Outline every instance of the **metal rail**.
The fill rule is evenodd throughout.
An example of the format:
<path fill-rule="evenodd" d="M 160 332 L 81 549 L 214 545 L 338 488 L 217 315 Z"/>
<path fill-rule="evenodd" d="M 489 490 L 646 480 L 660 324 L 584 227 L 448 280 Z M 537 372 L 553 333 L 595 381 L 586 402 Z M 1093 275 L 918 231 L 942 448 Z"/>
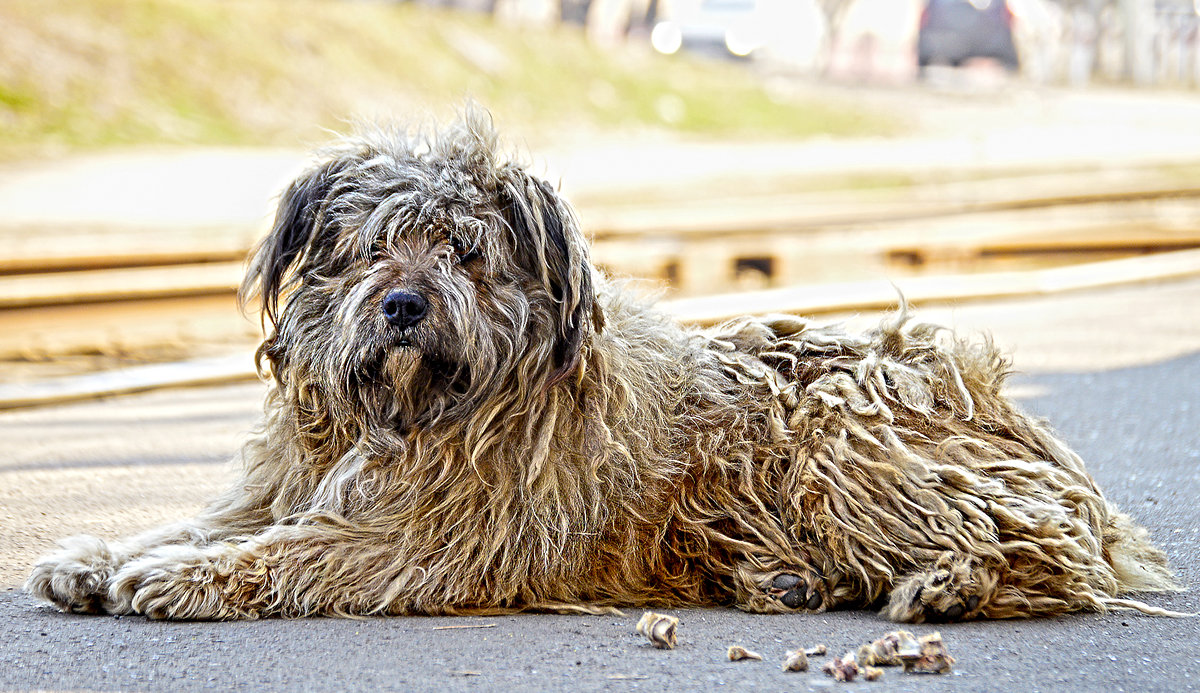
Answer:
<path fill-rule="evenodd" d="M 675 282 L 680 297 L 735 291 L 738 263 L 777 271 L 763 286 L 784 286 L 830 280 L 812 269 L 859 265 L 866 269 L 839 278 L 955 271 L 973 263 L 972 272 L 995 270 L 998 259 L 1028 256 L 1054 256 L 1047 264 L 1070 264 L 1084 258 L 1107 258 L 1200 247 L 1200 186 L 1164 186 L 1155 188 L 1046 195 L 936 204 L 890 203 L 882 207 L 802 210 L 778 196 L 730 202 L 720 224 L 688 226 L 686 204 L 598 227 L 594 235 L 594 259 L 614 273 Z M 208 338 L 212 332 L 249 339 L 257 330 L 257 320 L 238 317 L 233 299 L 254 234 L 245 229 L 189 231 L 178 238 L 151 230 L 109 235 L 106 241 L 73 244 L 60 238 L 34 239 L 0 260 L 0 359 L 110 349 L 120 351 L 163 339 L 180 342 Z M 54 249 L 38 258 L 38 247 Z"/>

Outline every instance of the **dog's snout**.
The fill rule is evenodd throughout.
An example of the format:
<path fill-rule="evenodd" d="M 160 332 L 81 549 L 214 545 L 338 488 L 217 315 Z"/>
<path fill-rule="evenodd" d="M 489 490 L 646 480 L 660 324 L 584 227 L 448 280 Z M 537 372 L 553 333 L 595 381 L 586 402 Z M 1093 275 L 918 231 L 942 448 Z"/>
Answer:
<path fill-rule="evenodd" d="M 389 323 L 402 329 L 416 325 L 423 319 L 427 312 L 428 304 L 425 298 L 417 293 L 405 290 L 392 290 L 386 296 L 382 305 L 383 314 Z"/>

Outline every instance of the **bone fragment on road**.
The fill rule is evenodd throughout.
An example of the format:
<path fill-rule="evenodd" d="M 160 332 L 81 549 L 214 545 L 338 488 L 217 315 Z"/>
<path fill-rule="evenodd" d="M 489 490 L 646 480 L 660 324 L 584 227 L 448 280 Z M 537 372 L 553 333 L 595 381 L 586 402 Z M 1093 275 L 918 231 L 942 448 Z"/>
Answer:
<path fill-rule="evenodd" d="M 677 642 L 676 629 L 680 620 L 676 617 L 649 612 L 644 612 L 636 627 L 637 632 L 647 637 L 654 647 L 661 649 L 675 649 Z"/>
<path fill-rule="evenodd" d="M 727 654 L 729 661 L 755 660 L 760 661 L 764 658 L 759 653 L 748 650 L 743 647 L 736 645 L 728 647 Z"/>
<path fill-rule="evenodd" d="M 955 660 L 947 651 L 939 631 L 920 638 L 920 653 L 918 657 L 904 660 L 904 673 L 925 673 L 938 674 L 950 672 Z"/>
<path fill-rule="evenodd" d="M 845 653 L 842 657 L 834 657 L 822 667 L 822 671 L 831 676 L 838 681 L 848 682 L 853 681 L 859 672 L 854 650 Z"/>
<path fill-rule="evenodd" d="M 782 665 L 783 672 L 800 672 L 807 671 L 809 667 L 809 663 L 808 658 L 814 656 L 824 656 L 827 652 L 827 647 L 823 644 L 818 644 L 814 646 L 806 649 L 790 650 L 785 653 L 785 659 Z"/>
<path fill-rule="evenodd" d="M 786 672 L 800 672 L 807 671 L 809 667 L 808 657 L 805 650 L 786 651 L 785 659 L 782 666 L 782 670 Z"/>
<path fill-rule="evenodd" d="M 908 659 L 918 659 L 921 655 L 921 645 L 911 631 L 897 630 L 888 633 L 869 644 L 861 645 L 856 654 L 856 660 L 860 665 L 875 666 L 900 666 Z"/>

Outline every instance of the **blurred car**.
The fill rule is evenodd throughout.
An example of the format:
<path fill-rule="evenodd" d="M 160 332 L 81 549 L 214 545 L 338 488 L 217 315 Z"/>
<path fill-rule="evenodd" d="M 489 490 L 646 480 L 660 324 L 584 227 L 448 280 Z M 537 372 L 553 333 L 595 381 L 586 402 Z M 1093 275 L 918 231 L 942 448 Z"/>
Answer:
<path fill-rule="evenodd" d="M 683 50 L 727 57 L 761 59 L 798 68 L 810 68 L 817 62 L 826 48 L 828 27 L 823 13 L 815 0 L 672 0 L 661 13 L 662 20 L 654 28 L 650 36 L 652 46 L 661 53 L 670 54 Z"/>
<path fill-rule="evenodd" d="M 922 72 L 930 65 L 944 64 L 957 67 L 974 58 L 992 58 L 1011 71 L 1017 71 L 1019 63 L 1013 37 L 1013 14 L 1005 0 L 928 0 L 920 19 L 917 44 L 918 67 Z"/>
<path fill-rule="evenodd" d="M 828 72 L 829 77 L 836 80 L 864 81 L 900 84 L 910 81 L 916 73 L 915 46 L 920 17 L 927 0 L 846 0 L 833 40 Z"/>

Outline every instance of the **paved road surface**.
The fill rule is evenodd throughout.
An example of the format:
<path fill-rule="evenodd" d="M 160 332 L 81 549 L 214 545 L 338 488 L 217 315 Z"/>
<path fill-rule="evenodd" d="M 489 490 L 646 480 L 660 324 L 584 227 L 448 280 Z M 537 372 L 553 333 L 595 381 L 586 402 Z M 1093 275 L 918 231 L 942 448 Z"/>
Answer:
<path fill-rule="evenodd" d="M 940 628 L 959 665 L 951 676 L 917 678 L 889 670 L 882 683 L 835 684 L 820 673 L 782 674 L 777 667 L 786 649 L 822 642 L 838 653 L 878 636 L 893 627 L 871 612 L 843 612 L 813 616 L 751 616 L 732 610 L 682 611 L 678 651 L 654 651 L 632 632 L 637 612 L 624 617 L 529 615 L 478 619 L 418 618 L 178 624 L 123 618 L 65 616 L 36 604 L 16 588 L 34 558 L 59 536 L 82 531 L 116 535 L 193 512 L 232 476 L 227 460 L 255 419 L 262 388 L 251 385 L 171 392 L 0 415 L 0 436 L 6 451 L 0 463 L 0 663 L 0 689 L 187 690 L 207 688 L 252 690 L 387 689 L 539 690 L 553 688 L 634 690 L 793 689 L 1007 691 L 1095 691 L 1192 690 L 1200 688 L 1200 619 L 1175 620 L 1120 613 L 1028 621 L 946 625 Z M 1013 391 L 1032 410 L 1050 418 L 1083 455 L 1109 496 L 1148 527 L 1169 555 L 1190 592 L 1149 598 L 1154 603 L 1177 610 L 1200 611 L 1200 322 L 1200 282 L 1190 281 L 1044 299 L 964 306 L 922 313 L 967 331 L 991 327 L 1000 343 L 1016 350 L 1020 370 Z M 724 649 L 735 642 L 765 654 L 766 662 L 727 662 Z M 491 626 L 437 630 L 441 625 Z"/>

